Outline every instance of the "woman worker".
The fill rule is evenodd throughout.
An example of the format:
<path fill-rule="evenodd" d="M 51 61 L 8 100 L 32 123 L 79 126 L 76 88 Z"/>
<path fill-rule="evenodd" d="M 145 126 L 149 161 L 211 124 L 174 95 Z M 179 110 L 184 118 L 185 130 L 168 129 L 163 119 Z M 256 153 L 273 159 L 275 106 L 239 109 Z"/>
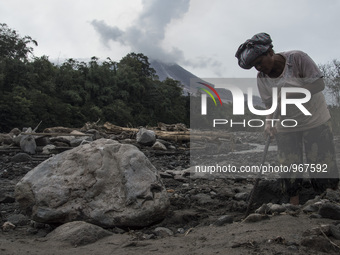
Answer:
<path fill-rule="evenodd" d="M 274 52 L 271 37 L 266 33 L 260 33 L 255 35 L 240 46 L 235 54 L 238 59 L 238 63 L 241 68 L 248 69 L 255 67 L 258 72 L 257 79 L 258 89 L 261 97 L 268 110 L 271 106 L 273 98 L 273 87 L 277 87 L 279 94 L 276 98 L 280 101 L 280 91 L 282 87 L 298 87 L 306 89 L 311 93 L 311 99 L 302 105 L 312 114 L 307 116 L 297 107 L 292 104 L 287 105 L 286 116 L 277 116 L 282 120 L 283 118 L 295 120 L 296 125 L 283 126 L 281 121 L 277 121 L 276 125 L 272 125 L 272 121 L 266 121 L 265 133 L 271 137 L 275 136 L 278 144 L 278 157 L 279 163 L 285 166 L 292 166 L 296 169 L 303 164 L 303 151 L 305 152 L 306 160 L 303 171 L 292 171 L 282 177 L 283 191 L 289 195 L 291 204 L 299 205 L 299 192 L 302 188 L 302 172 L 306 170 L 309 174 L 312 186 L 317 193 L 323 193 L 327 188 L 338 189 L 339 175 L 337 166 L 330 119 L 331 117 L 322 91 L 325 87 L 323 79 L 323 75 L 312 59 L 304 52 L 295 50 L 277 53 Z M 301 93 L 287 93 L 287 98 L 291 99 L 304 97 L 305 95 Z M 272 114 L 267 116 L 267 119 L 272 119 Z"/>

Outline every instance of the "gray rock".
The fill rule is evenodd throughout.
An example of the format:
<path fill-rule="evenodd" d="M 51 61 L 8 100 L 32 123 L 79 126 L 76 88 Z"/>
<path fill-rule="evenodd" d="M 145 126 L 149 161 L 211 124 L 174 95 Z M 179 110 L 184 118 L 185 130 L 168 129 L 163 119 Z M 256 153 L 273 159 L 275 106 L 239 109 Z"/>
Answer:
<path fill-rule="evenodd" d="M 326 191 L 325 198 L 333 202 L 339 203 L 340 201 L 340 190 L 327 189 Z"/>
<path fill-rule="evenodd" d="M 32 157 L 26 153 L 18 153 L 12 157 L 11 160 L 13 162 L 17 163 L 24 162 L 28 162 L 32 160 Z"/>
<path fill-rule="evenodd" d="M 83 137 L 79 138 L 75 138 L 70 141 L 70 146 L 72 147 L 76 147 L 83 144 L 92 142 L 93 141 L 92 137 Z"/>
<path fill-rule="evenodd" d="M 42 154 L 53 154 L 55 152 L 56 148 L 56 146 L 51 144 L 44 146 L 43 149 Z"/>
<path fill-rule="evenodd" d="M 323 233 L 327 235 L 328 236 L 330 236 L 331 235 L 330 226 L 329 224 L 324 224 L 322 225 L 318 226 L 320 227 L 315 227 L 311 229 L 306 230 L 303 234 L 304 236 L 308 236 L 323 235 Z"/>
<path fill-rule="evenodd" d="M 169 148 L 168 149 L 172 150 L 176 150 L 176 147 L 172 145 L 171 145 L 167 147 Z"/>
<path fill-rule="evenodd" d="M 3 144 L 9 145 L 13 143 L 13 139 L 10 134 L 0 134 L 0 145 Z"/>
<path fill-rule="evenodd" d="M 160 142 L 158 141 L 157 141 L 153 144 L 152 148 L 156 150 L 167 150 L 166 146 Z"/>
<path fill-rule="evenodd" d="M 19 135 L 12 138 L 13 141 L 15 145 L 20 146 L 20 142 L 23 137 L 23 135 L 19 134 Z"/>
<path fill-rule="evenodd" d="M 156 140 L 156 136 L 154 132 L 155 131 L 148 130 L 144 128 L 140 128 L 136 136 L 136 138 L 137 142 L 143 145 L 152 145 L 154 144 Z"/>
<path fill-rule="evenodd" d="M 14 203 L 15 201 L 15 199 L 12 194 L 0 193 L 0 204 L 3 203 Z"/>
<path fill-rule="evenodd" d="M 321 215 L 317 214 L 318 213 L 313 213 L 309 215 L 309 218 L 314 219 L 318 219 L 322 218 Z"/>
<path fill-rule="evenodd" d="M 213 201 L 213 200 L 210 195 L 203 193 L 199 193 L 199 194 L 192 196 L 192 199 L 197 201 L 197 203 L 202 205 L 212 203 Z"/>
<path fill-rule="evenodd" d="M 173 236 L 174 233 L 169 229 L 167 228 L 161 227 L 157 227 L 154 231 L 157 236 L 165 237 L 169 236 Z"/>
<path fill-rule="evenodd" d="M 28 225 L 30 223 L 30 219 L 26 216 L 22 214 L 13 214 L 9 216 L 8 216 L 7 220 L 17 226 L 21 226 Z"/>
<path fill-rule="evenodd" d="M 90 129 L 86 131 L 86 134 L 90 134 L 92 135 L 92 139 L 95 140 L 96 140 L 100 139 L 104 137 L 104 134 L 101 134 L 98 130 L 94 129 Z"/>
<path fill-rule="evenodd" d="M 70 143 L 74 138 L 75 140 L 75 136 L 57 136 L 55 137 L 51 137 L 50 140 L 52 143 L 63 143 L 69 145 L 70 145 Z"/>
<path fill-rule="evenodd" d="M 11 231 L 12 230 L 16 228 L 16 226 L 12 223 L 8 221 L 6 221 L 2 226 L 2 230 L 5 232 Z"/>
<path fill-rule="evenodd" d="M 178 228 L 177 231 L 177 233 L 182 234 L 186 233 L 184 232 L 186 231 L 182 228 Z"/>
<path fill-rule="evenodd" d="M 104 237 L 112 235 L 112 233 L 98 226 L 84 222 L 80 221 L 76 221 L 67 223 L 60 226 L 46 236 L 50 240 L 64 242 L 68 243 L 74 246 L 78 246 L 90 244 L 95 242 Z"/>
<path fill-rule="evenodd" d="M 340 225 L 335 225 L 337 226 L 333 225 L 330 225 L 330 230 L 331 234 L 335 239 L 340 240 Z"/>
<path fill-rule="evenodd" d="M 222 225 L 233 223 L 233 217 L 229 215 L 224 215 L 220 217 L 213 223 L 213 225 L 218 226 L 224 226 Z"/>
<path fill-rule="evenodd" d="M 173 179 L 181 182 L 185 182 L 189 180 L 188 179 L 182 175 L 176 175 L 172 178 L 175 178 Z"/>
<path fill-rule="evenodd" d="M 298 252 L 298 247 L 295 245 L 289 245 L 288 247 L 287 245 L 287 250 L 290 251 L 294 252 Z"/>
<path fill-rule="evenodd" d="M 267 219 L 268 219 L 270 218 L 266 215 L 265 215 L 254 213 L 249 215 L 243 220 L 248 223 L 252 222 L 256 222 L 261 221 Z"/>
<path fill-rule="evenodd" d="M 36 145 L 42 147 L 43 147 L 51 143 L 49 138 L 47 137 L 39 137 L 35 138 Z"/>
<path fill-rule="evenodd" d="M 168 173 L 162 172 L 158 173 L 160 174 L 160 177 L 165 178 L 173 178 L 173 175 L 172 175 Z"/>
<path fill-rule="evenodd" d="M 336 220 L 340 220 L 340 206 L 335 204 L 329 203 L 324 203 L 326 204 L 322 204 L 319 210 L 319 214 L 324 218 L 327 218 Z"/>
<path fill-rule="evenodd" d="M 301 205 L 300 207 L 300 205 L 295 205 L 288 203 L 284 204 L 286 203 L 282 204 L 282 206 L 284 206 L 286 210 L 286 211 L 290 211 L 294 212 L 300 210 Z"/>
<path fill-rule="evenodd" d="M 248 197 L 248 193 L 246 192 L 239 192 L 241 193 L 236 193 L 234 197 L 236 200 L 241 201 L 241 200 L 246 201 Z"/>
<path fill-rule="evenodd" d="M 282 205 L 276 204 L 272 204 L 268 207 L 270 208 L 270 212 L 273 213 L 281 213 L 286 211 L 286 208 Z"/>
<path fill-rule="evenodd" d="M 308 249 L 311 249 L 316 251 L 327 252 L 334 252 L 334 248 L 333 246 L 327 239 L 322 236 L 309 236 L 302 239 L 300 244 L 303 246 L 308 247 Z"/>
<path fill-rule="evenodd" d="M 20 147 L 23 151 L 27 153 L 34 154 L 36 153 L 36 143 L 34 137 L 31 135 L 23 135 L 20 141 Z"/>
<path fill-rule="evenodd" d="M 318 211 L 319 209 L 319 207 L 318 206 L 314 204 L 311 204 L 306 206 L 301 210 L 305 213 L 313 213 Z"/>
<path fill-rule="evenodd" d="M 77 147 L 59 154 L 45 161 L 26 174 L 16 186 L 15 191 L 16 199 L 24 209 L 31 212 L 33 220 L 45 223 L 64 223 L 76 220 L 80 220 L 107 227 L 140 227 L 149 225 L 164 218 L 170 203 L 166 190 L 155 168 L 141 151 L 133 145 L 121 144 L 116 141 L 105 139 L 100 139 L 91 143 Z"/>
<path fill-rule="evenodd" d="M 270 210 L 269 206 L 267 204 L 263 204 L 262 206 L 255 210 L 255 213 L 260 214 L 267 214 Z"/>
<path fill-rule="evenodd" d="M 18 136 L 21 132 L 18 128 L 14 128 L 10 131 L 9 135 L 12 137 Z"/>

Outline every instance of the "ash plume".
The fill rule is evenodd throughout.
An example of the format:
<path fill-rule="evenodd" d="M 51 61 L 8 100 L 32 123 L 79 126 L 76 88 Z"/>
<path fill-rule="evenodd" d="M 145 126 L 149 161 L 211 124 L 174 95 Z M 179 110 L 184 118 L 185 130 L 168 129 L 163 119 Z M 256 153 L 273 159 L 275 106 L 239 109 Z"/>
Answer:
<path fill-rule="evenodd" d="M 142 53 L 152 59 L 168 63 L 180 63 L 194 67 L 202 67 L 207 65 L 207 63 L 214 66 L 220 64 L 209 58 L 204 58 L 204 61 L 192 61 L 185 59 L 183 51 L 175 47 L 169 49 L 165 49 L 161 46 L 165 38 L 166 29 L 172 20 L 180 19 L 188 12 L 190 4 L 190 0 L 173 0 L 169 1 L 149 0 L 143 0 L 143 10 L 133 23 L 133 25 L 122 31 L 119 27 L 110 25 L 101 20 L 93 20 L 91 23 L 100 36 L 102 43 L 108 47 L 110 40 L 118 42 L 122 45 L 129 46 L 133 52 Z"/>

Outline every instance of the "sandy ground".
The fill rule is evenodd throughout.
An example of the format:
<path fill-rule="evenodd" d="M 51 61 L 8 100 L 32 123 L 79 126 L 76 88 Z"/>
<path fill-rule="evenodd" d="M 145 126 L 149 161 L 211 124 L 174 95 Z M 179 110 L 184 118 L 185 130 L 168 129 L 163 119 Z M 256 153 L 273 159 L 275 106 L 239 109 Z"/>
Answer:
<path fill-rule="evenodd" d="M 250 223 L 245 223 L 235 222 L 231 224 L 220 227 L 204 226 L 194 227 L 189 234 L 178 234 L 174 236 L 152 240 L 137 240 L 133 233 L 121 234 L 116 234 L 102 239 L 93 244 L 77 247 L 72 246 L 68 244 L 55 242 L 44 238 L 34 238 L 18 234 L 10 233 L 1 233 L 0 238 L 1 242 L 0 247 L 1 254 L 95 254 L 175 254 L 173 255 L 182 254 L 339 254 L 339 250 L 333 249 L 328 240 L 320 236 L 317 240 L 313 241 L 317 247 L 307 247 L 299 245 L 305 231 L 323 224 L 332 223 L 332 220 L 322 219 L 310 219 L 305 215 L 296 216 L 286 215 L 279 215 L 260 222 Z M 14 232 L 24 231 L 23 229 Z M 336 245 L 340 245 L 338 240 Z"/>
<path fill-rule="evenodd" d="M 169 191 L 171 206 L 167 218 L 157 224 L 141 229 L 112 230 L 112 235 L 101 239 L 96 242 L 80 246 L 76 246 L 66 242 L 59 242 L 51 239 L 46 236 L 55 226 L 44 225 L 37 227 L 28 220 L 24 223 L 17 225 L 15 229 L 7 231 L 0 231 L 0 255 L 15 254 L 73 254 L 176 254 L 311 254 L 340 254 L 340 241 L 331 236 L 321 234 L 311 235 L 307 232 L 326 224 L 339 224 L 340 221 L 322 218 L 313 218 L 308 214 L 301 211 L 293 213 L 283 213 L 276 215 L 269 215 L 268 219 L 257 222 L 248 223 L 243 221 L 247 202 L 234 199 L 235 193 L 248 192 L 252 189 L 253 180 L 225 180 L 221 179 L 211 180 L 198 179 L 194 180 L 187 179 L 177 180 L 170 178 L 164 178 L 164 183 Z M 40 162 L 14 163 L 9 160 L 16 152 L 11 153 L 3 153 L 0 159 L 0 190 L 2 194 L 12 194 L 15 185 L 25 173 Z M 175 170 L 186 169 L 189 165 L 189 156 L 188 151 L 177 152 L 173 154 L 165 154 L 153 153 L 148 150 L 144 152 L 161 173 L 169 169 Z M 1 225 L 11 216 L 21 213 L 17 203 L 10 198 L 0 201 Z M 261 153 L 254 153 L 250 153 L 230 155 L 230 159 L 235 161 L 246 160 L 251 162 L 261 157 Z M 233 223 L 217 226 L 213 223 L 222 215 L 231 215 L 234 219 Z M 175 233 L 171 236 L 161 236 L 154 233 L 155 227 L 165 227 Z M 246 150 L 250 148 L 244 138 L 237 150 Z M 268 153 L 268 160 L 275 161 L 276 151 Z M 315 195 L 307 192 L 303 202 L 311 198 Z M 337 151 L 340 152 L 340 140 L 337 140 Z"/>

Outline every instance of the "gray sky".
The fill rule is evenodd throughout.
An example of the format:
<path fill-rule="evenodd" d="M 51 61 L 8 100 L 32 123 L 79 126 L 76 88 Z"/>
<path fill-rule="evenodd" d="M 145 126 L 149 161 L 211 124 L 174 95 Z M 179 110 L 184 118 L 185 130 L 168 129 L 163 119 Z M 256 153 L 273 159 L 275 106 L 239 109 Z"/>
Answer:
<path fill-rule="evenodd" d="M 109 57 L 116 62 L 130 52 L 143 53 L 149 57 L 177 63 L 201 78 L 210 77 L 256 77 L 256 70 L 243 70 L 237 64 L 237 60 L 234 56 L 239 45 L 258 32 L 266 32 L 271 35 L 275 52 L 297 49 L 307 52 L 317 64 L 324 64 L 334 59 L 340 59 L 340 33 L 337 27 L 340 23 L 340 0 L 288 0 L 282 1 L 272 0 L 163 0 L 6 0 L 0 0 L 0 23 L 6 23 L 11 29 L 15 29 L 21 36 L 28 35 L 37 41 L 39 45 L 34 51 L 35 56 L 47 55 L 49 59 L 84 58 L 98 57 L 103 60 Z"/>

